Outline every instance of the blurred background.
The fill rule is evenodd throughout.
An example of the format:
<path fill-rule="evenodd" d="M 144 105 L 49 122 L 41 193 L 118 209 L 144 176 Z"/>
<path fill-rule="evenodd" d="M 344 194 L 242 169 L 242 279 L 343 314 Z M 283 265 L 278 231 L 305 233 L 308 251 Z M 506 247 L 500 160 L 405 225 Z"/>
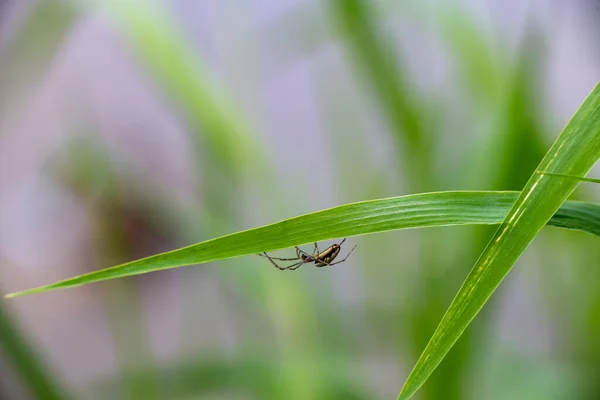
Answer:
<path fill-rule="evenodd" d="M 600 6 L 596 1 L 511 0 L 415 1 L 307 0 L 267 1 L 1 0 L 0 5 L 0 290 L 5 293 L 32 287 L 320 209 L 356 201 L 440 190 L 520 190 L 564 125 L 600 79 Z M 167 271 L 0 302 L 0 399 L 395 399 L 403 382 L 495 227 L 453 227 L 393 232 L 348 239 L 357 249 L 347 262 L 330 269 L 304 267 L 293 273 L 279 272 L 257 256 Z M 547 227 L 416 397 L 422 399 L 600 399 L 600 251 L 596 237 Z M 588 183 L 577 190 L 575 198 L 598 202 L 600 188 Z"/>

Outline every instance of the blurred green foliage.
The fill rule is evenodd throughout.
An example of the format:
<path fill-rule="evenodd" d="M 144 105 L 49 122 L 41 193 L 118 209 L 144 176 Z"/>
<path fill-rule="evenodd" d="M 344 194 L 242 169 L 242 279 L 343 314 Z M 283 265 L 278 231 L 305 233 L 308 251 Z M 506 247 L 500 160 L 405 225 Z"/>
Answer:
<path fill-rule="evenodd" d="M 0 113 L 3 117 L 26 104 L 78 19 L 99 12 L 139 61 L 139 66 L 186 124 L 194 156 L 195 195 L 192 204 L 180 205 L 143 173 L 134 175 L 97 137 L 97 127 L 90 125 L 82 141 L 67 150 L 68 162 L 52 172 L 54 180 L 85 203 L 94 217 L 99 254 L 98 268 L 138 258 L 139 237 L 127 230 L 131 220 L 157 237 L 167 237 L 171 249 L 305 212 L 304 200 L 315 196 L 317 210 L 332 205 L 321 198 L 334 194 L 335 204 L 423 191 L 451 189 L 521 190 L 561 126 L 542 112 L 542 73 L 546 60 L 544 35 L 532 15 L 516 52 L 478 23 L 468 10 L 453 4 L 431 9 L 414 2 L 370 2 L 355 0 L 301 3 L 258 26 L 239 28 L 258 53 L 271 45 L 278 50 L 268 69 L 284 75 L 299 59 L 327 57 L 332 46 L 342 55 L 329 63 L 316 62 L 311 75 L 320 120 L 328 143 L 316 142 L 313 147 L 326 148 L 328 158 L 319 162 L 324 174 L 333 174 L 329 193 L 315 193 L 286 175 L 270 139 L 258 133 L 260 117 L 246 113 L 235 87 L 219 81 L 215 65 L 191 44 L 170 11 L 153 3 L 141 8 L 128 1 L 64 2 L 42 1 L 32 9 L 0 57 Z M 398 232 L 361 238 L 358 251 L 339 276 L 313 271 L 283 277 L 257 260 L 187 270 L 182 288 L 182 316 L 180 357 L 171 363 L 155 359 L 141 308 L 140 277 L 105 286 L 103 295 L 120 362 L 115 375 L 90 384 L 84 398 L 138 398 L 373 399 L 395 397 L 406 374 L 425 346 L 469 269 L 494 231 L 485 227 L 455 227 L 417 232 Z M 467 331 L 419 393 L 419 399 L 512 398 L 548 398 L 548 385 L 559 372 L 570 390 L 553 398 L 600 398 L 600 387 L 593 383 L 600 361 L 597 279 L 592 279 L 598 256 L 593 250 L 596 239 L 569 232 L 548 232 L 532 250 L 545 261 L 527 264 L 544 294 L 539 306 L 552 316 L 553 327 L 560 335 L 548 357 L 522 353 L 516 343 L 497 343 L 499 295 Z M 6 357 L 35 398 L 63 398 L 62 386 L 26 342 L 13 319 L 2 314 L 0 334 Z M 210 274 L 228 296 L 236 334 L 235 348 L 206 350 L 193 344 L 204 333 L 193 322 L 204 321 L 198 310 L 197 284 Z M 439 59 L 431 53 L 440 45 L 452 63 L 441 85 L 433 80 Z M 498 382 L 513 382 L 516 370 L 522 371 L 518 389 Z M 259 81 L 242 62 L 236 72 Z M 339 292 L 353 292 L 353 302 L 344 301 Z M 214 7 L 226 16 L 226 6 Z M 249 5 L 234 5 L 248 12 Z M 564 301 L 576 292 L 576 300 Z"/>

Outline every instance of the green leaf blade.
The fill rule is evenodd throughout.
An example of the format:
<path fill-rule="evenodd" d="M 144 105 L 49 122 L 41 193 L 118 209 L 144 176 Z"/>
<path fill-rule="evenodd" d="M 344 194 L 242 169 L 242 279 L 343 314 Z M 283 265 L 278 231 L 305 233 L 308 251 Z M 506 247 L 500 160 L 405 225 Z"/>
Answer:
<path fill-rule="evenodd" d="M 528 182 L 499 228 L 478 260 L 445 314 L 402 389 L 398 400 L 405 400 L 411 398 L 423 384 L 443 359 L 501 282 L 519 257 L 547 222 L 580 182 L 569 179 L 562 179 L 535 173 Z M 577 176 L 586 175 L 600 156 L 600 84 L 590 94 L 561 134 L 540 164 L 538 170 Z"/>
<path fill-rule="evenodd" d="M 473 224 L 500 224 L 517 197 L 518 192 L 480 192 L 458 191 L 419 194 L 353 203 L 292 218 L 269 225 L 224 236 L 179 249 L 71 278 L 52 284 L 7 295 L 13 297 L 57 289 L 75 287 L 106 280 L 147 273 L 159 270 L 209 262 L 287 248 L 294 246 L 343 237 L 348 237 L 400 229 Z M 557 226 L 582 230 L 600 237 L 600 205 L 580 202 L 567 202 L 549 223 Z"/>

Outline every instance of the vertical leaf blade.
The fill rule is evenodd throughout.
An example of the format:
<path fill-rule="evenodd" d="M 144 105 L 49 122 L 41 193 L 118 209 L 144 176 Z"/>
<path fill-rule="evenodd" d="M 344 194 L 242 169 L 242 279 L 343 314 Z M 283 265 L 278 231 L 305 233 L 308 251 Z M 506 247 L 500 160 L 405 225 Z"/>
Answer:
<path fill-rule="evenodd" d="M 410 399 L 429 377 L 477 314 L 524 251 L 546 223 L 577 186 L 578 180 L 558 179 L 546 175 L 534 174 L 529 180 L 517 200 L 477 261 L 437 328 L 407 380 L 399 396 L 399 400 Z M 539 170 L 555 173 L 583 176 L 588 172 L 600 156 L 600 84 L 591 93 L 576 113 L 540 164 Z"/>
<path fill-rule="evenodd" d="M 4 304 L 0 303 L 0 350 L 3 356 L 5 356 L 25 387 L 33 398 L 51 400 L 63 400 L 71 398 L 64 389 L 62 383 L 52 374 L 50 369 L 37 353 L 22 330 L 17 325 L 16 321 L 5 308 Z"/>
<path fill-rule="evenodd" d="M 376 8 L 371 2 L 360 0 L 334 0 L 329 3 L 334 21 L 341 33 L 348 51 L 349 58 L 356 70 L 358 78 L 364 81 L 375 95 L 374 99 L 379 105 L 391 131 L 403 150 L 404 164 L 408 172 L 409 186 L 414 190 L 421 190 L 428 187 L 431 180 L 430 165 L 430 143 L 427 131 L 423 123 L 422 108 L 412 86 L 409 75 L 399 60 L 400 55 L 379 28 L 380 21 L 375 17 Z"/>

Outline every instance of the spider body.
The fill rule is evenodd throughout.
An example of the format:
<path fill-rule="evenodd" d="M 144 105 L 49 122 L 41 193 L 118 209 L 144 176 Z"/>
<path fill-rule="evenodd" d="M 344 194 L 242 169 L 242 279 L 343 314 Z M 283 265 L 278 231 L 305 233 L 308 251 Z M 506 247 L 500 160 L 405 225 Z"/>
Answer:
<path fill-rule="evenodd" d="M 324 266 L 329 265 L 333 262 L 340 252 L 341 248 L 340 244 L 334 244 L 322 252 L 313 257 L 314 256 L 308 256 L 302 253 L 301 257 L 304 262 L 314 262 L 316 267 L 320 267 Z"/>
<path fill-rule="evenodd" d="M 334 261 L 341 251 L 341 246 L 346 239 L 338 244 L 334 244 L 323 251 L 319 251 L 317 243 L 314 243 L 314 250 L 312 254 L 309 254 L 296 247 L 296 253 L 297 257 L 293 258 L 284 258 L 270 257 L 266 252 L 258 255 L 268 258 L 272 265 L 281 270 L 295 270 L 305 264 L 314 263 L 316 267 L 332 266 L 344 262 L 352 252 L 356 246 L 354 246 L 346 256 L 342 260 L 335 262 Z M 297 261 L 292 264 L 284 267 L 279 266 L 274 260 L 287 261 Z"/>

